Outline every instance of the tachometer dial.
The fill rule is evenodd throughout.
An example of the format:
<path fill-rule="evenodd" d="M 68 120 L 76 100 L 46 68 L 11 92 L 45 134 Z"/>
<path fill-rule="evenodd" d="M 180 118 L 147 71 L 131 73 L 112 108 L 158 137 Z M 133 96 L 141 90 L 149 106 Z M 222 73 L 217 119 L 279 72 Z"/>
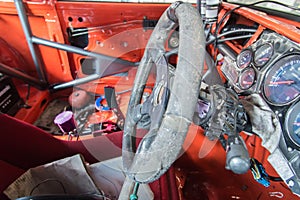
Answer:
<path fill-rule="evenodd" d="M 300 147 L 300 102 L 298 102 L 290 108 L 288 112 L 287 112 L 285 124 L 285 128 L 287 132 L 289 137 L 293 143 L 299 147 Z"/>
<path fill-rule="evenodd" d="M 265 78 L 263 87 L 264 95 L 268 102 L 274 105 L 285 105 L 293 101 L 299 96 L 300 92 L 300 55 L 290 55 L 283 58 L 274 64 L 267 73 Z"/>
<path fill-rule="evenodd" d="M 244 50 L 238 55 L 237 60 L 237 66 L 241 69 L 243 69 L 247 67 L 251 63 L 252 59 L 252 51 L 248 49 Z"/>
<path fill-rule="evenodd" d="M 245 90 L 250 88 L 253 84 L 255 80 L 255 72 L 253 68 L 249 68 L 242 72 L 239 78 L 239 85 L 241 89 Z"/>
<path fill-rule="evenodd" d="M 269 43 L 267 43 L 262 45 L 255 51 L 254 56 L 254 62 L 256 66 L 260 67 L 264 65 L 269 61 L 273 54 L 273 46 Z"/>

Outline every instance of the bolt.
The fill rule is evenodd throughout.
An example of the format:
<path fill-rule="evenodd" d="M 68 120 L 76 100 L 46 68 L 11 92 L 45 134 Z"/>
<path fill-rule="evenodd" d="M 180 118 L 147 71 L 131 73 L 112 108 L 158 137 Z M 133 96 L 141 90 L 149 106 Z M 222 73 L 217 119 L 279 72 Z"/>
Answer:
<path fill-rule="evenodd" d="M 173 38 L 170 38 L 169 42 L 171 47 L 174 48 L 178 47 L 179 43 L 179 38 L 175 37 L 171 37 Z"/>
<path fill-rule="evenodd" d="M 288 185 L 289 187 L 293 187 L 294 186 L 294 182 L 295 181 L 292 180 L 288 181 Z"/>
<path fill-rule="evenodd" d="M 128 42 L 124 41 L 123 43 L 122 41 L 122 46 L 126 48 L 127 46 L 128 48 Z"/>
<path fill-rule="evenodd" d="M 104 43 L 100 41 L 96 41 L 96 44 L 100 46 L 100 47 L 104 47 Z"/>

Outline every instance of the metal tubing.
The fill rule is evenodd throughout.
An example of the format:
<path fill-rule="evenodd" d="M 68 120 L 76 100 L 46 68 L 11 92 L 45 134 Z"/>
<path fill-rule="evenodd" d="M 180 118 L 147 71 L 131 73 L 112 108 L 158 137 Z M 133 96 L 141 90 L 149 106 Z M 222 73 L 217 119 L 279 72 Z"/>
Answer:
<path fill-rule="evenodd" d="M 104 59 L 105 61 L 116 62 L 120 64 L 133 66 L 137 66 L 138 64 L 139 63 L 132 62 L 125 60 L 109 56 L 92 52 L 84 50 L 80 48 L 68 45 L 55 42 L 44 39 L 37 37 L 33 36 L 32 39 L 32 41 L 33 43 L 42 45 L 58 49 L 82 55 L 96 58 L 100 59 Z"/>
<path fill-rule="evenodd" d="M 40 60 L 41 56 L 39 51 L 36 47 L 32 42 L 32 32 L 30 28 L 30 26 L 26 13 L 22 0 L 14 0 L 15 5 L 17 10 L 21 25 L 23 29 L 28 46 L 34 63 L 37 73 L 39 78 L 42 83 L 48 83 L 44 68 L 43 62 Z"/>
<path fill-rule="evenodd" d="M 36 86 L 43 85 L 47 83 L 47 78 L 45 74 L 44 66 L 42 60 L 40 60 L 41 56 L 40 52 L 36 45 L 42 45 L 77 54 L 96 58 L 96 74 L 90 75 L 90 76 L 53 86 L 52 86 L 51 90 L 58 90 L 67 88 L 71 87 L 91 81 L 99 78 L 117 73 L 123 72 L 130 69 L 131 67 L 139 65 L 139 62 L 132 62 L 118 58 L 113 57 L 84 50 L 80 48 L 64 44 L 59 43 L 33 36 L 22 0 L 14 0 L 18 14 L 28 45 L 34 64 L 40 80 L 40 82 L 35 82 L 39 80 L 29 79 L 29 76 L 23 73 L 15 76 L 16 77 L 29 82 Z M 16 70 L 9 71 L 7 68 L 3 68 L 2 71 L 13 76 L 12 72 Z M 102 68 L 99 67 L 102 66 Z"/>
<path fill-rule="evenodd" d="M 22 72 L 13 68 L 13 67 L 8 66 L 2 63 L 0 63 L 0 72 L 15 78 L 21 79 L 22 80 L 30 85 L 40 89 L 44 89 L 48 86 L 47 85 L 46 83 L 43 83 L 37 79 Z"/>
<path fill-rule="evenodd" d="M 74 81 L 70 81 L 66 83 L 64 83 L 57 85 L 51 86 L 53 87 L 49 89 L 53 91 L 58 90 L 60 90 L 72 87 L 78 85 L 85 83 L 101 78 L 101 76 L 96 74 L 94 74 L 83 78 L 72 80 Z"/>
<path fill-rule="evenodd" d="M 56 85 L 51 88 L 52 91 L 65 89 L 71 87 L 81 84 L 89 82 L 99 78 L 127 71 L 131 68 L 138 65 L 139 63 L 132 62 L 113 57 L 108 56 L 87 51 L 80 48 L 64 44 L 62 44 L 37 37 L 33 36 L 32 38 L 32 42 L 36 44 L 42 45 L 74 53 L 82 55 L 96 58 L 95 67 L 95 74 L 90 75 L 87 77 L 77 79 L 69 82 Z"/>

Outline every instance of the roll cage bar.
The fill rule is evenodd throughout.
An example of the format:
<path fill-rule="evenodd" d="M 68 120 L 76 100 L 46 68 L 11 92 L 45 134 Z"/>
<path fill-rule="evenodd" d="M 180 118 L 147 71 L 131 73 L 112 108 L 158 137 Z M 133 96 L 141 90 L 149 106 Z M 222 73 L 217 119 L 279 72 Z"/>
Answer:
<path fill-rule="evenodd" d="M 139 62 L 131 62 L 126 60 L 92 52 L 73 46 L 52 41 L 34 36 L 32 32 L 26 12 L 24 4 L 22 0 L 14 0 L 17 12 L 29 49 L 36 71 L 39 77 L 37 78 L 32 77 L 25 73 L 15 69 L 5 64 L 0 63 L 0 72 L 16 78 L 20 79 L 29 84 L 40 89 L 50 89 L 51 91 L 55 91 L 68 88 L 104 77 L 106 76 L 115 74 L 128 68 L 138 66 Z M 37 45 L 41 45 L 61 50 L 68 52 L 95 58 L 97 66 L 94 74 L 64 83 L 50 85 L 48 81 L 41 53 L 37 47 Z M 106 70 L 100 67 L 101 65 L 110 67 Z"/>

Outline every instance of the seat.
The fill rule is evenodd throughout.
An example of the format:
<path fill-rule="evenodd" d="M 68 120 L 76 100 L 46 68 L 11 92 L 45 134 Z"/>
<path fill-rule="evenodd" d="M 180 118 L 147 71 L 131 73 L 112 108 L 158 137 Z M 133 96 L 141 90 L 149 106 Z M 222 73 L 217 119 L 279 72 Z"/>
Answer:
<path fill-rule="evenodd" d="M 45 131 L 30 124 L 4 114 L 0 114 L 0 122 L 1 126 L 0 137 L 0 179 L 0 199 L 7 199 L 3 192 L 5 188 L 24 172 L 30 168 L 80 153 L 88 163 L 93 163 L 116 157 L 121 156 L 122 132 L 115 132 L 107 135 L 81 141 L 65 141 L 54 137 Z M 178 197 L 175 180 L 174 170 L 172 168 L 157 181 L 150 184 L 151 190 L 153 191 L 155 199 L 178 199 Z"/>

